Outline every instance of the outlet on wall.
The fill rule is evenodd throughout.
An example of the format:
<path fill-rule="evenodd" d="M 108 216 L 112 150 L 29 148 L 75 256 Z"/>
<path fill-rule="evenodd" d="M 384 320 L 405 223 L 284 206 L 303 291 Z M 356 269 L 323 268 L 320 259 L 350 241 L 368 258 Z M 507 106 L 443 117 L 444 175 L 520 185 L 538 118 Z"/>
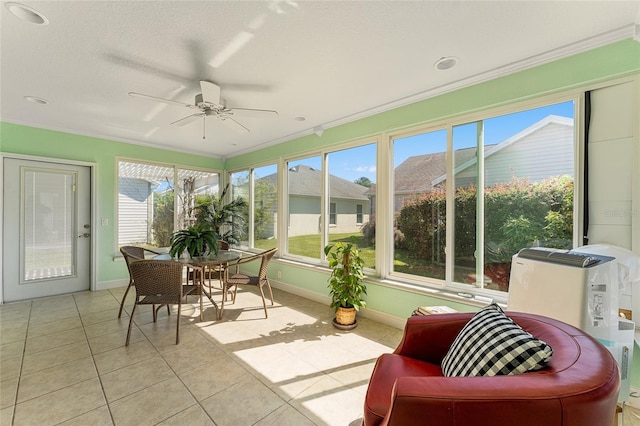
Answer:
<path fill-rule="evenodd" d="M 277 271 L 277 278 L 280 278 L 278 279 L 282 278 L 282 274 L 281 271 Z"/>

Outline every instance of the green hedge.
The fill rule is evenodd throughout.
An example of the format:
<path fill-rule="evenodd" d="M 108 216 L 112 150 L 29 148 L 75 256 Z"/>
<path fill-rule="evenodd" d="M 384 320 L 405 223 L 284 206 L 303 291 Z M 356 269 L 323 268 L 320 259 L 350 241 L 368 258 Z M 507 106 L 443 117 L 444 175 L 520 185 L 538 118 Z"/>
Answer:
<path fill-rule="evenodd" d="M 485 257 L 487 263 L 506 262 L 521 248 L 536 245 L 558 248 L 571 248 L 573 232 L 573 181 L 571 177 L 561 176 L 530 184 L 527 180 L 518 180 L 485 188 L 484 195 L 484 215 Z M 396 216 L 396 227 L 404 237 L 398 244 L 400 248 L 410 251 L 413 257 L 427 261 L 440 262 L 444 260 L 446 218 L 445 195 L 443 191 L 437 190 L 417 197 L 406 202 Z M 475 186 L 456 189 L 455 202 L 455 231 L 454 258 L 473 261 L 476 248 L 476 212 L 477 190 Z"/>

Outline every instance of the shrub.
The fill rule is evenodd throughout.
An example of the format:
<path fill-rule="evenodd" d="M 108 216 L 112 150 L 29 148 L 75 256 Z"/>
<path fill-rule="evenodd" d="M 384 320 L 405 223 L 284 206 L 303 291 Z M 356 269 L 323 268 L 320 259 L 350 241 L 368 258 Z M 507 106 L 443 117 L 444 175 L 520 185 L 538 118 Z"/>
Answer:
<path fill-rule="evenodd" d="M 519 179 L 485 188 L 484 195 L 484 234 L 487 259 L 492 262 L 507 261 L 521 248 L 537 244 L 558 248 L 569 248 L 572 241 L 573 213 L 573 180 L 567 176 L 560 176 L 531 184 L 525 179 Z M 398 247 L 408 250 L 413 257 L 428 261 L 439 261 L 444 259 L 444 252 L 446 220 L 445 192 L 438 190 L 418 196 L 406 202 L 396 216 L 397 232 L 405 237 Z M 455 228 L 454 255 L 456 259 L 474 257 L 476 250 L 476 217 L 477 189 L 474 185 L 456 189 L 455 200 Z"/>
<path fill-rule="evenodd" d="M 362 225 L 361 229 L 364 239 L 370 244 L 374 244 L 375 242 L 376 224 L 375 220 L 375 216 L 371 216 L 369 221 Z"/>

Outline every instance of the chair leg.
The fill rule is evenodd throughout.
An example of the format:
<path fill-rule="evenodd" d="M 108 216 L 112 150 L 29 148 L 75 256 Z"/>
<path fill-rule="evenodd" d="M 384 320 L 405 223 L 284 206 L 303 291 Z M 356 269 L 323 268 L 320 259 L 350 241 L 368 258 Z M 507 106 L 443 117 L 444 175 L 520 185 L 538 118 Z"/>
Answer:
<path fill-rule="evenodd" d="M 137 306 L 137 298 L 136 301 L 134 304 L 132 311 L 130 315 L 130 319 L 128 329 L 125 346 L 127 346 L 129 345 L 131 330 L 132 330 L 132 326 L 134 314 Z"/>
<path fill-rule="evenodd" d="M 178 303 L 177 325 L 176 328 L 176 345 L 180 344 L 179 343 L 179 330 L 181 314 L 181 303 Z"/>
<path fill-rule="evenodd" d="M 153 310 L 154 309 L 155 316 L 157 319 L 157 314 L 162 307 L 162 306 L 166 306 L 167 308 L 168 316 L 170 316 L 170 307 L 167 303 L 167 305 L 159 305 L 156 309 L 155 305 L 152 305 Z M 155 320 L 154 321 L 155 323 Z"/>
<path fill-rule="evenodd" d="M 263 305 L 265 313 L 265 318 L 268 318 L 268 315 L 266 303 L 264 293 L 262 287 L 263 286 L 258 286 L 261 294 Z"/>
<path fill-rule="evenodd" d="M 124 304 L 129 291 L 131 289 L 132 285 L 132 281 L 130 280 L 129 284 L 125 292 L 121 301 L 120 307 L 119 309 L 118 318 L 121 318 L 121 316 L 123 309 Z"/>
<path fill-rule="evenodd" d="M 201 286 L 200 291 L 200 296 L 199 294 L 200 300 L 200 319 L 202 322 L 203 318 L 203 302 L 204 290 L 203 286 Z"/>
<path fill-rule="evenodd" d="M 274 300 L 273 296 L 272 289 L 268 280 L 266 280 L 266 283 L 269 291 L 271 302 L 272 307 L 274 304 Z"/>
<path fill-rule="evenodd" d="M 222 314 L 224 309 L 224 304 L 226 299 L 227 298 L 223 296 L 221 302 L 221 306 L 220 307 L 217 311 L 217 319 L 219 320 L 222 318 Z M 226 294 L 228 291 L 228 289 L 226 285 L 226 282 L 223 282 L 223 295 L 227 295 Z"/>

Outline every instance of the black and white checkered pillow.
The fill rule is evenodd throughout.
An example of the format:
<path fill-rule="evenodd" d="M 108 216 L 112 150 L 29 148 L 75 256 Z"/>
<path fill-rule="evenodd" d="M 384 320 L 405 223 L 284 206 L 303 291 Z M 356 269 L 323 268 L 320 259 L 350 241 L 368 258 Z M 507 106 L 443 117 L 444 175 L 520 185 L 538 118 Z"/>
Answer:
<path fill-rule="evenodd" d="M 553 353 L 552 348 L 547 344 L 528 333 L 506 316 L 500 307 L 495 303 L 478 311 L 463 328 L 457 336 L 443 360 L 441 365 L 444 376 L 480 376 L 513 375 L 541 369 L 547 364 Z"/>

